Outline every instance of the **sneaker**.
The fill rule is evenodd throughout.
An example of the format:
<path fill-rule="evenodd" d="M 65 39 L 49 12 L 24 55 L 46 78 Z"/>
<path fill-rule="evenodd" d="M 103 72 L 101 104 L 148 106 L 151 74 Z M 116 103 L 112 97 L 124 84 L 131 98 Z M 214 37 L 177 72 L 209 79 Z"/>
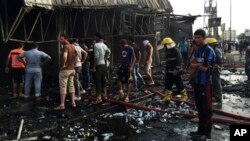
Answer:
<path fill-rule="evenodd" d="M 81 92 L 83 94 L 87 93 L 85 92 L 87 91 L 83 89 Z"/>
<path fill-rule="evenodd" d="M 78 101 L 82 100 L 81 99 L 80 95 L 79 97 L 77 96 L 75 96 L 75 100 Z"/>

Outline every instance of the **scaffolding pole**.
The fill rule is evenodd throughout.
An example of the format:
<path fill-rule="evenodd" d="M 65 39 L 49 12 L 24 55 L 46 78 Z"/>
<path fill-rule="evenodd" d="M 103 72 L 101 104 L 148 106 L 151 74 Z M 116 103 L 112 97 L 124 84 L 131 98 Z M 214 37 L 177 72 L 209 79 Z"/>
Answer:
<path fill-rule="evenodd" d="M 4 29 L 3 26 L 2 15 L 0 13 L 0 28 L 3 40 L 4 39 L 5 39 Z"/>
<path fill-rule="evenodd" d="M 7 35 L 6 39 L 5 40 L 6 43 L 9 39 L 10 38 L 12 37 L 16 30 L 23 18 L 26 13 L 26 12 L 23 7 L 19 10 L 19 12 L 16 18 L 15 17 L 15 21 L 14 21 L 8 34 Z"/>

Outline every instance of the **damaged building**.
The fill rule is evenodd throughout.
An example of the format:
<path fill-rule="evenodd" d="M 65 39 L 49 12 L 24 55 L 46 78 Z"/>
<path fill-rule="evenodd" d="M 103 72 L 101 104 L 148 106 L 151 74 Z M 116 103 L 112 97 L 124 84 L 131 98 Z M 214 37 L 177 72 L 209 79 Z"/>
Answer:
<path fill-rule="evenodd" d="M 50 54 L 53 59 L 44 69 L 44 73 L 50 76 L 53 74 L 57 74 L 58 70 L 53 68 L 58 68 L 60 46 L 57 41 L 58 36 L 62 33 L 67 33 L 72 39 L 80 37 L 85 39 L 87 45 L 90 46 L 96 32 L 101 32 L 105 35 L 105 39 L 112 51 L 111 62 L 112 66 L 115 66 L 120 55 L 114 52 L 119 52 L 119 40 L 122 38 L 126 38 L 129 36 L 134 36 L 139 46 L 142 46 L 142 39 L 149 39 L 155 47 L 160 43 L 161 38 L 171 35 L 175 39 L 179 40 L 183 34 L 192 38 L 192 25 L 195 19 L 194 17 L 186 23 L 185 27 L 182 26 L 182 23 L 178 23 L 179 19 L 171 13 L 173 12 L 173 8 L 168 0 L 110 0 L 103 1 L 93 0 L 69 0 L 65 1 L 59 0 L 23 0 L 19 1 L 11 0 L 2 0 L 0 4 L 1 5 L 0 26 L 1 34 L 0 49 L 3 54 L 1 60 L 6 60 L 8 51 L 14 47 L 14 42 L 18 41 L 27 43 L 35 41 L 35 42 L 39 43 L 40 49 Z M 164 57 L 159 57 L 158 51 L 154 51 L 154 64 L 159 65 L 162 58 Z M 5 61 L 1 61 L 2 69 L 5 65 Z M 178 29 L 180 28 L 189 28 L 182 30 Z M 142 53 L 145 49 L 141 47 Z M 179 35 L 180 30 L 183 33 Z"/>
<path fill-rule="evenodd" d="M 154 60 L 153 75 L 156 85 L 151 87 L 147 86 L 143 87 L 138 91 L 132 90 L 130 103 L 115 99 L 118 89 L 116 88 L 117 82 L 115 74 L 110 78 L 114 85 L 109 85 L 107 89 L 108 93 L 108 99 L 99 104 L 92 104 L 94 91 L 90 90 L 81 95 L 81 100 L 76 102 L 78 107 L 69 107 L 68 97 L 65 111 L 54 111 L 53 107 L 59 103 L 58 76 L 59 55 L 61 47 L 57 39 L 60 34 L 66 33 L 73 39 L 80 37 L 85 39 L 87 45 L 90 46 L 96 32 L 101 32 L 105 35 L 105 39 L 112 52 L 111 62 L 113 67 L 117 66 L 120 48 L 119 43 L 120 39 L 134 36 L 143 53 L 142 41 L 147 38 L 156 47 L 165 36 L 171 36 L 177 43 L 184 37 L 191 39 L 193 38 L 193 32 L 192 25 L 198 16 L 184 15 L 177 15 L 173 14 L 173 9 L 169 0 L 0 0 L 0 50 L 1 54 L 0 69 L 0 90 L 0 140 L 51 140 L 55 141 L 66 140 L 75 140 L 79 141 L 86 140 L 94 141 L 101 140 L 129 141 L 130 140 L 141 141 L 166 140 L 172 141 L 181 140 L 190 140 L 189 132 L 196 130 L 198 124 L 190 122 L 190 118 L 197 118 L 197 111 L 193 101 L 193 89 L 185 75 L 184 78 L 184 84 L 190 96 L 190 101 L 182 102 L 178 100 L 179 96 L 175 86 L 173 89 L 173 100 L 170 104 L 162 103 L 161 100 L 164 96 L 164 88 L 165 78 L 164 65 L 159 65 L 165 58 L 165 51 L 154 52 Z M 9 98 L 9 89 L 6 85 L 6 81 L 9 81 L 7 75 L 3 73 L 8 52 L 15 47 L 15 42 L 31 43 L 36 41 L 39 45 L 41 50 L 49 54 L 53 59 L 43 68 L 43 74 L 42 102 L 37 102 L 32 99 L 17 98 L 13 99 Z M 249 110 L 249 98 L 246 97 L 244 87 L 244 72 L 242 68 L 241 69 L 225 70 L 221 72 L 223 80 L 223 105 L 215 105 L 213 110 L 215 114 L 212 120 L 216 123 L 213 128 L 212 135 L 214 140 L 225 140 L 229 139 L 229 124 L 246 124 L 250 125 Z M 235 59 L 236 54 L 229 56 Z M 29 50 L 29 46 L 25 46 L 25 50 Z"/>

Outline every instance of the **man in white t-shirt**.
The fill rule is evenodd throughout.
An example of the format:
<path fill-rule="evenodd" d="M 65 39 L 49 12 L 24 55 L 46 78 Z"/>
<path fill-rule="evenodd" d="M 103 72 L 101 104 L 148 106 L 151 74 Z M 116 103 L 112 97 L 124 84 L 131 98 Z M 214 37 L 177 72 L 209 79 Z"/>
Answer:
<path fill-rule="evenodd" d="M 77 42 L 73 43 L 72 41 L 74 48 L 75 46 L 76 53 L 77 51 L 77 56 L 78 56 L 77 60 L 75 64 L 75 74 L 74 79 L 75 93 L 76 97 L 75 95 L 75 100 L 79 101 L 80 100 L 81 100 L 80 94 L 81 88 L 83 93 L 87 93 L 86 92 L 83 88 L 80 82 L 80 75 L 82 71 L 82 65 L 85 61 L 87 57 L 88 53 L 81 48 Z"/>
<path fill-rule="evenodd" d="M 107 99 L 106 81 L 106 67 L 105 60 L 110 54 L 111 53 L 109 48 L 103 43 L 103 38 L 102 34 L 98 33 L 96 33 L 96 42 L 94 46 L 94 60 L 93 71 L 95 74 L 95 78 L 96 92 L 97 96 L 95 101 L 94 104 L 98 104 L 99 103 L 103 100 Z"/>

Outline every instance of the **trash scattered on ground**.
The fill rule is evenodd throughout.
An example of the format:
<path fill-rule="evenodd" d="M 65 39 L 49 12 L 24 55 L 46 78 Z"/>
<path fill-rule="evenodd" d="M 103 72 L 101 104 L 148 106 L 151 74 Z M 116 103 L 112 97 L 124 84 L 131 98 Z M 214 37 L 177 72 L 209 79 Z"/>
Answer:
<path fill-rule="evenodd" d="M 220 126 L 216 124 L 215 123 L 214 128 L 218 130 L 222 130 L 224 129 Z"/>

